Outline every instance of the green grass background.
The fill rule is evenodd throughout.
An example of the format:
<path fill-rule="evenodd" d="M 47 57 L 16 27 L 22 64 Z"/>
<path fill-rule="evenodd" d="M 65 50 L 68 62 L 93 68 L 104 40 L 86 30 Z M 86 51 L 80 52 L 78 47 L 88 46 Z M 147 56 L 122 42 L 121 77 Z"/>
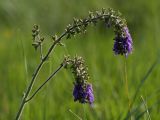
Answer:
<path fill-rule="evenodd" d="M 35 23 L 40 25 L 42 34 L 45 38 L 44 47 L 44 53 L 46 53 L 48 48 L 52 42 L 50 36 L 56 33 L 59 35 L 63 32 L 67 24 L 71 23 L 74 17 L 81 18 L 87 16 L 89 11 L 99 10 L 102 8 L 108 8 L 110 7 L 120 11 L 126 19 L 133 39 L 134 45 L 133 54 L 127 58 L 127 68 L 129 93 L 131 101 L 140 81 L 145 75 L 150 67 L 158 58 L 160 47 L 160 41 L 159 37 L 160 33 L 160 16 L 159 12 L 160 4 L 159 0 L 77 0 L 32 0 L 1 0 L 0 3 L 0 97 L 0 120 L 9 120 L 14 119 L 18 110 L 22 96 L 29 82 L 36 67 L 40 61 L 39 52 L 35 51 L 31 45 L 32 43 L 31 31 L 32 27 Z M 65 47 L 57 47 L 54 53 L 50 57 L 50 58 L 45 64 L 36 81 L 33 91 L 55 70 L 63 59 L 63 56 L 69 54 L 72 56 L 76 55 L 83 56 L 89 68 L 89 72 L 91 77 L 90 81 L 93 85 L 95 100 L 93 108 L 86 104 L 84 105 L 73 101 L 72 91 L 74 79 L 70 72 L 64 69 L 57 74 L 41 91 L 35 98 L 26 105 L 22 115 L 22 120 L 75 120 L 77 119 L 74 114 L 69 111 L 70 110 L 83 119 L 88 120 L 113 120 L 122 118 L 123 119 L 128 109 L 128 105 L 124 82 L 124 57 L 120 56 L 115 56 L 112 51 L 114 34 L 112 29 L 108 30 L 101 22 L 96 26 L 90 26 L 86 34 L 82 35 L 78 35 L 68 40 L 64 39 Z M 160 89 L 160 64 L 158 63 L 153 70 L 139 91 L 136 101 L 132 108 L 135 108 L 142 103 L 142 105 L 133 116 L 132 119 L 146 109 L 144 106 L 140 96 L 143 96 L 149 108 L 151 106 L 160 100 L 159 91 L 155 92 Z M 160 120 L 160 105 L 156 104 L 150 113 L 151 118 L 154 120 Z M 148 114 L 145 113 L 140 119 L 148 119 Z"/>

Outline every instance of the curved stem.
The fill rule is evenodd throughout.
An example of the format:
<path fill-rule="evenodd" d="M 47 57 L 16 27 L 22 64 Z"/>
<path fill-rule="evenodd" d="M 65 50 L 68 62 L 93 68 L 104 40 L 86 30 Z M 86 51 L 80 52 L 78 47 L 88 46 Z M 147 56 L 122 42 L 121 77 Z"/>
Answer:
<path fill-rule="evenodd" d="M 65 65 L 63 64 L 64 63 L 60 64 L 60 66 L 53 72 L 41 86 L 32 94 L 32 96 L 25 101 L 26 103 L 30 101 L 32 98 L 33 100 L 33 98 L 42 88 L 50 79 L 51 81 L 51 77 L 52 79 L 56 74 L 57 72 L 61 70 L 61 68 Z"/>

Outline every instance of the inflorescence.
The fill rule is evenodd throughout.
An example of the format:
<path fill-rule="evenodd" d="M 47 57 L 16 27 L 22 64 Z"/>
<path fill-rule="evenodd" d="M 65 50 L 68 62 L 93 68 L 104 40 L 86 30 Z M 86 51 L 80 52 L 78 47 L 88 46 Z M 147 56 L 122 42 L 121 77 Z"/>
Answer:
<path fill-rule="evenodd" d="M 38 25 L 34 25 L 32 30 L 32 34 L 33 40 L 32 46 L 36 49 L 40 46 L 41 46 L 43 41 L 44 41 L 44 37 L 41 37 L 40 34 L 39 26 Z"/>
<path fill-rule="evenodd" d="M 88 81 L 89 80 L 89 76 L 87 71 L 88 69 L 85 65 L 83 58 L 77 56 L 72 59 L 71 59 L 68 57 L 65 58 L 65 66 L 66 64 L 65 68 L 67 68 L 71 69 L 71 70 L 73 74 L 75 79 L 73 92 L 74 100 L 75 101 L 79 101 L 81 103 L 87 103 L 92 104 L 94 102 L 94 98 L 92 86 Z"/>
<path fill-rule="evenodd" d="M 126 56 L 131 53 L 133 48 L 132 47 L 132 40 L 131 36 L 127 27 L 125 27 L 123 28 L 126 35 L 124 37 L 122 36 L 116 35 L 116 36 L 114 40 L 115 40 L 113 50 L 117 56 L 118 53 L 119 54 L 123 55 L 124 54 Z"/>
<path fill-rule="evenodd" d="M 83 33 L 86 32 L 86 29 L 89 24 L 93 24 L 96 25 L 98 21 L 103 21 L 108 28 L 112 27 L 114 29 L 115 37 L 114 39 L 115 41 L 114 45 L 113 50 L 116 55 L 121 54 L 119 55 L 124 55 L 126 56 L 132 52 L 132 39 L 127 26 L 126 20 L 123 18 L 122 17 L 120 12 L 117 12 L 109 8 L 108 10 L 102 9 L 102 11 L 90 12 L 88 17 L 83 19 L 78 19 L 74 18 L 74 20 L 72 24 L 69 24 L 65 30 L 67 34 L 67 39 L 72 38 L 70 37 L 75 36 L 75 34 Z"/>
<path fill-rule="evenodd" d="M 112 27 L 114 30 L 115 35 L 114 42 L 113 50 L 116 55 L 123 55 L 127 56 L 128 54 L 132 53 L 132 48 L 133 50 L 132 43 L 133 45 L 132 39 L 127 26 L 126 20 L 123 18 L 122 17 L 121 13 L 110 8 L 107 10 L 103 9 L 100 11 L 93 12 L 89 12 L 89 16 L 83 19 L 78 19 L 74 18 L 73 21 L 73 23 L 68 25 L 66 28 L 64 33 L 63 36 L 66 36 L 67 39 L 72 38 L 70 37 L 77 35 L 75 34 L 85 33 L 88 25 L 92 24 L 96 25 L 98 21 L 103 21 L 108 28 Z M 35 25 L 32 31 L 33 40 L 33 44 L 32 45 L 37 49 L 42 43 L 44 39 L 45 38 L 40 37 L 39 32 L 39 27 L 36 25 Z M 59 37 L 56 35 L 55 35 L 51 37 L 54 41 L 56 43 L 63 46 L 64 45 L 60 42 L 61 40 L 57 38 Z"/>

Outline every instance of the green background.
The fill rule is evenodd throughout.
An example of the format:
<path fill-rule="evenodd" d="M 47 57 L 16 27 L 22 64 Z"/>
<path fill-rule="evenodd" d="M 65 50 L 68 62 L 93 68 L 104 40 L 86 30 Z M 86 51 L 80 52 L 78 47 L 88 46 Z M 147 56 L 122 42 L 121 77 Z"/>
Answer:
<path fill-rule="evenodd" d="M 22 96 L 29 82 L 36 67 L 40 61 L 39 52 L 34 50 L 32 46 L 32 40 L 31 31 L 34 24 L 40 24 L 41 35 L 45 37 L 44 46 L 44 55 L 47 51 L 47 48 L 52 44 L 51 35 L 57 34 L 60 35 L 64 30 L 67 25 L 73 21 L 73 17 L 79 18 L 83 18 L 88 15 L 88 11 L 102 10 L 100 8 L 112 8 L 121 12 L 127 21 L 130 32 L 133 39 L 133 43 L 134 47 L 133 54 L 128 56 L 127 61 L 127 72 L 128 78 L 129 94 L 131 101 L 136 90 L 141 80 L 145 75 L 152 64 L 158 57 L 160 46 L 160 41 L 159 37 L 160 33 L 160 16 L 159 12 L 160 4 L 159 0 L 67 0 L 1 0 L 0 3 L 0 97 L 0 120 L 7 120 L 14 119 L 18 110 Z M 89 69 L 90 81 L 93 85 L 95 100 L 93 107 L 91 107 L 87 104 L 83 105 L 77 102 L 74 102 L 72 94 L 74 78 L 70 71 L 62 70 L 47 84 L 35 98 L 26 105 L 22 115 L 22 120 L 74 120 L 78 119 L 74 114 L 83 119 L 92 120 L 108 120 L 124 118 L 128 108 L 128 102 L 125 89 L 124 78 L 124 56 L 115 56 L 112 50 L 114 34 L 112 29 L 107 29 L 104 24 L 100 23 L 96 26 L 90 26 L 88 29 L 86 34 L 76 36 L 69 40 L 63 39 L 65 47 L 57 46 L 54 53 L 50 57 L 41 71 L 37 79 L 32 92 L 56 69 L 63 59 L 64 55 L 70 54 L 72 56 L 78 55 L 84 58 Z M 156 65 L 139 92 L 133 108 L 141 104 L 141 106 L 132 117 L 133 120 L 138 114 L 143 112 L 146 108 L 142 101 L 141 96 L 143 97 L 148 107 L 149 107 L 156 103 L 160 98 L 159 94 L 160 76 L 160 65 L 156 63 Z M 157 103 L 149 113 L 152 119 L 156 120 L 160 119 L 160 107 Z M 148 119 L 148 114 L 146 113 L 139 119 Z"/>

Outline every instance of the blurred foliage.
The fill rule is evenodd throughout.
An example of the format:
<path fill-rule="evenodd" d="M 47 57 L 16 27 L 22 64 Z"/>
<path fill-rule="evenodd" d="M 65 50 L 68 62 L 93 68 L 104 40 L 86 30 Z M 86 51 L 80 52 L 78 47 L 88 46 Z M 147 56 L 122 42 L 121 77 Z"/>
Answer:
<path fill-rule="evenodd" d="M 64 0 L 0 0 L 0 71 L 1 78 L 0 83 L 0 119 L 4 120 L 13 119 L 18 109 L 23 92 L 31 78 L 31 77 L 36 66 L 39 62 L 39 53 L 31 46 L 32 42 L 31 31 L 33 24 L 39 24 L 42 32 L 45 37 L 44 51 L 45 53 L 51 42 L 50 35 L 62 33 L 67 24 L 71 23 L 74 17 L 80 18 L 88 15 L 88 11 L 92 11 L 110 7 L 121 12 L 126 19 L 134 42 L 134 51 L 132 55 L 127 58 L 127 64 L 130 96 L 133 96 L 134 93 L 140 80 L 145 74 L 157 57 L 160 46 L 159 38 L 160 30 L 160 17 L 159 12 L 160 4 L 159 0 L 131 0 L 72 0 L 68 1 Z M 64 70 L 57 75 L 35 98 L 35 99 L 26 105 L 23 115 L 23 120 L 33 119 L 44 120 L 52 119 L 61 120 L 61 119 L 70 120 L 75 119 L 74 115 L 67 110 L 70 109 L 82 118 L 84 117 L 88 119 L 117 119 L 125 114 L 128 105 L 126 103 L 127 99 L 125 95 L 123 80 L 123 58 L 119 56 L 114 57 L 112 50 L 113 40 L 113 33 L 104 27 L 104 25 L 100 23 L 95 27 L 89 27 L 88 32 L 85 34 L 65 41 L 66 47 L 58 47 L 46 64 L 40 75 L 37 79 L 36 84 L 33 89 L 34 91 L 58 65 L 61 61 L 64 54 L 69 54 L 73 55 L 77 54 L 84 57 L 88 65 L 91 78 L 90 82 L 92 82 L 95 95 L 95 104 L 94 108 L 73 102 L 72 89 L 73 76 Z M 149 94 L 154 96 L 146 101 L 149 107 L 159 99 L 159 93 L 155 92 L 159 87 L 160 72 L 160 65 L 158 64 L 145 83 L 140 93 L 145 99 Z M 160 119 L 159 113 L 160 107 L 156 106 L 150 114 L 152 119 Z M 138 98 L 135 105 L 141 104 L 140 98 Z M 139 112 L 143 111 L 145 107 L 140 107 Z"/>
<path fill-rule="evenodd" d="M 111 0 L 113 1 L 105 0 L 83 0 L 79 1 L 75 0 L 70 0 L 69 2 L 65 0 L 58 1 L 54 0 L 49 0 L 45 1 L 41 0 L 33 0 L 35 1 L 29 0 L 1 0 L 0 5 L 0 23 L 2 26 L 15 27 L 21 27 L 25 28 L 29 26 L 29 28 L 35 23 L 39 24 L 45 29 L 43 30 L 47 30 L 51 32 L 55 32 L 60 30 L 74 18 L 72 17 L 79 17 L 84 16 L 88 14 L 87 12 L 97 10 L 103 8 L 107 8 L 111 7 L 116 9 L 114 10 L 119 10 L 126 17 L 128 22 L 130 26 L 135 26 L 132 28 L 139 28 L 150 25 L 154 19 L 155 17 L 159 17 L 156 13 L 156 12 L 160 6 L 160 4 L 158 0 L 149 1 L 143 0 L 128 1 L 126 0 Z"/>

